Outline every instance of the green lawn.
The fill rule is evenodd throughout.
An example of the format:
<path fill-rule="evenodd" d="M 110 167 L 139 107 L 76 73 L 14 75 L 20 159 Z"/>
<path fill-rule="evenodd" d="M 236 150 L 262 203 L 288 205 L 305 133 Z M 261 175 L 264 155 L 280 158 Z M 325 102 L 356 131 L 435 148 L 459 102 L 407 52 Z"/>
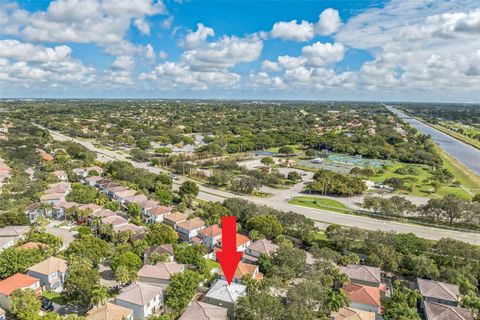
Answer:
<path fill-rule="evenodd" d="M 347 213 L 351 211 L 351 210 L 341 203 L 335 200 L 325 198 L 313 197 L 303 196 L 295 197 L 288 202 L 294 205 L 299 205 L 307 207 L 332 211 L 343 213 Z"/>
<path fill-rule="evenodd" d="M 65 305 L 67 302 L 63 295 L 59 293 L 55 292 L 47 291 L 43 291 L 43 296 L 48 299 L 54 303 L 61 305 Z"/>
<path fill-rule="evenodd" d="M 448 194 L 452 194 L 464 199 L 470 199 L 471 197 L 466 191 L 459 187 L 449 186 L 443 186 L 435 193 L 431 194 L 432 188 L 430 181 L 432 174 L 429 167 L 425 165 L 409 164 L 395 162 L 391 165 L 384 168 L 384 172 L 381 173 L 369 178 L 369 180 L 382 183 L 387 179 L 394 177 L 399 178 L 414 178 L 417 180 L 412 184 L 413 188 L 412 192 L 404 191 L 399 191 L 400 194 L 407 194 L 415 196 L 432 197 L 432 196 L 441 197 Z M 447 158 L 446 154 L 440 150 L 438 150 L 444 162 L 444 167 L 454 174 L 456 180 L 458 181 L 468 189 L 472 188 L 475 183 L 470 180 L 474 179 L 457 166 L 459 165 L 451 162 L 453 161 Z M 398 169 L 404 167 L 415 167 L 419 174 L 399 174 L 395 172 Z"/>
<path fill-rule="evenodd" d="M 218 262 L 208 259 L 206 259 L 207 266 L 209 271 L 210 271 L 215 268 L 221 268 L 220 264 Z"/>

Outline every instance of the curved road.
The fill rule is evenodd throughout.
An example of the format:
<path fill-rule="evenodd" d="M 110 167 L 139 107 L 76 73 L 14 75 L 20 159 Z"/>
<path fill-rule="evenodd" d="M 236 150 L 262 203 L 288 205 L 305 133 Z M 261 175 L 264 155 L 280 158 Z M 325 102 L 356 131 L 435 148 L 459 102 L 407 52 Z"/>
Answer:
<path fill-rule="evenodd" d="M 298 184 L 289 190 L 279 190 L 273 197 L 267 198 L 261 198 L 239 195 L 229 192 L 215 189 L 200 185 L 200 189 L 199 198 L 208 201 L 217 201 L 221 202 L 225 199 L 235 197 L 245 199 L 260 205 L 266 205 L 279 210 L 288 211 L 292 211 L 303 215 L 315 221 L 320 228 L 324 228 L 329 224 L 336 224 L 349 227 L 356 227 L 367 230 L 372 230 L 391 231 L 401 233 L 413 233 L 420 237 L 433 240 L 438 240 L 442 238 L 448 237 L 465 242 L 475 244 L 480 244 L 480 234 L 441 229 L 411 224 L 380 220 L 368 217 L 345 214 L 293 205 L 289 204 L 288 201 L 292 196 L 296 196 L 302 188 L 302 184 Z M 115 160 L 126 161 L 131 163 L 136 167 L 145 169 L 153 173 L 167 172 L 159 168 L 150 166 L 146 163 L 142 163 L 131 160 L 126 155 L 113 151 L 97 148 L 89 141 L 85 141 L 70 137 L 55 131 L 49 130 L 53 138 L 59 141 L 74 141 L 97 153 L 99 161 L 104 162 Z M 179 180 L 174 180 L 174 187 L 178 187 L 186 179 L 181 177 Z"/>

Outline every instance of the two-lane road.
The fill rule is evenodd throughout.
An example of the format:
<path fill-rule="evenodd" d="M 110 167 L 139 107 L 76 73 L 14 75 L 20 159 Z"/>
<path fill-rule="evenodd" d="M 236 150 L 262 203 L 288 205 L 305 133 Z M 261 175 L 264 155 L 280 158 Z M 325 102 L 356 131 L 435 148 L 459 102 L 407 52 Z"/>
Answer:
<path fill-rule="evenodd" d="M 391 231 L 401 233 L 413 233 L 420 237 L 433 240 L 437 240 L 447 237 L 474 244 L 480 244 L 480 234 L 474 233 L 440 229 L 411 224 L 379 220 L 367 217 L 333 212 L 292 205 L 287 202 L 291 197 L 297 195 L 299 190 L 290 192 L 279 192 L 270 198 L 260 198 L 248 196 L 241 196 L 225 191 L 215 189 L 200 185 L 200 189 L 199 198 L 208 201 L 217 201 L 221 202 L 225 199 L 234 197 L 246 199 L 260 205 L 265 205 L 279 210 L 296 212 L 314 220 L 319 227 L 323 228 L 329 224 L 336 224 L 349 227 L 356 227 L 367 230 L 372 230 Z M 126 155 L 112 151 L 98 148 L 93 145 L 90 141 L 85 141 L 67 136 L 55 131 L 49 130 L 53 138 L 59 141 L 74 141 L 97 153 L 99 161 L 106 162 L 114 160 L 126 161 L 131 163 L 136 167 L 145 169 L 153 173 L 166 172 L 158 167 L 153 167 L 146 163 L 142 163 L 131 160 Z M 174 187 L 179 187 L 177 186 L 187 179 L 180 177 L 180 179 L 174 181 Z"/>

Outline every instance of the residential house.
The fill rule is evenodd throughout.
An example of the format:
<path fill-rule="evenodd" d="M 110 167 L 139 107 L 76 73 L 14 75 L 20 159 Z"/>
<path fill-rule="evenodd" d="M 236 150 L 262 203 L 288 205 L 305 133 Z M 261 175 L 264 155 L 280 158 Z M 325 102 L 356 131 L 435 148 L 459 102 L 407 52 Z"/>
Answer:
<path fill-rule="evenodd" d="M 170 282 L 171 277 L 175 274 L 183 272 L 185 269 L 185 265 L 172 262 L 167 263 L 165 262 L 160 262 L 155 265 L 144 265 L 137 273 L 138 277 L 138 281 L 152 285 L 161 287 L 165 288 Z"/>
<path fill-rule="evenodd" d="M 17 273 L 1 281 L 0 282 L 0 306 L 6 310 L 10 310 L 11 300 L 11 293 L 18 289 L 32 289 L 39 298 L 42 293 L 42 288 L 41 288 L 39 279 L 26 275 L 19 273 Z"/>
<path fill-rule="evenodd" d="M 66 219 L 66 217 L 65 213 L 67 209 L 70 209 L 74 207 L 78 207 L 80 205 L 74 202 L 61 202 L 59 203 L 54 205 L 52 212 L 52 218 L 53 218 L 57 220 L 61 220 Z"/>
<path fill-rule="evenodd" d="M 176 224 L 176 229 L 179 234 L 180 239 L 184 241 L 189 241 L 194 237 L 196 237 L 198 233 L 201 229 L 205 228 L 205 223 L 201 218 L 197 217 L 190 219 Z"/>
<path fill-rule="evenodd" d="M 124 218 L 118 215 L 113 215 L 115 216 L 112 216 L 101 219 L 103 224 L 108 224 L 112 225 L 114 229 L 119 227 L 124 226 L 128 224 L 128 221 Z"/>
<path fill-rule="evenodd" d="M 126 190 L 114 192 L 112 198 L 117 201 L 121 204 L 123 205 L 125 203 L 125 199 L 136 195 L 137 193 L 137 191 L 129 189 L 126 189 Z"/>
<path fill-rule="evenodd" d="M 222 237 L 222 229 L 216 224 L 214 224 L 198 231 L 198 237 L 202 238 L 202 242 L 209 250 L 213 250 L 213 249 L 218 243 L 218 242 Z"/>
<path fill-rule="evenodd" d="M 97 172 L 101 177 L 104 173 L 104 169 L 102 167 L 96 166 L 92 166 L 87 168 L 86 167 L 86 171 L 87 171 L 89 175 L 91 171 L 94 171 Z"/>
<path fill-rule="evenodd" d="M 155 208 L 159 206 L 160 205 L 158 201 L 152 200 L 146 200 L 139 203 L 140 209 L 141 207 L 142 216 L 146 214 L 147 210 Z"/>
<path fill-rule="evenodd" d="M 144 320 L 149 316 L 158 312 L 164 303 L 164 291 L 162 288 L 139 282 L 135 282 L 122 290 L 115 300 L 116 304 L 133 310 L 134 314 L 134 320 Z"/>
<path fill-rule="evenodd" d="M 14 246 L 17 240 L 17 237 L 0 237 L 0 252 L 1 252 L 6 249 Z"/>
<path fill-rule="evenodd" d="M 381 315 L 383 311 L 381 306 L 380 289 L 377 287 L 373 287 L 349 282 L 344 284 L 342 288 L 343 292 L 346 294 L 350 301 L 350 306 L 357 309 L 365 311 L 372 312 L 376 313 L 377 315 Z"/>
<path fill-rule="evenodd" d="M 234 319 L 234 312 L 236 303 L 239 298 L 246 295 L 247 287 L 244 285 L 232 282 L 229 286 L 225 280 L 217 280 L 207 293 L 204 295 L 203 302 L 217 306 L 227 308 L 229 317 Z"/>
<path fill-rule="evenodd" d="M 59 171 L 55 171 L 51 173 L 61 181 L 68 181 L 68 176 L 66 172 L 62 170 L 57 170 Z"/>
<path fill-rule="evenodd" d="M 72 170 L 72 172 L 82 179 L 83 179 L 87 178 L 88 174 L 87 170 L 82 168 L 76 168 Z"/>
<path fill-rule="evenodd" d="M 146 209 L 145 212 L 142 217 L 144 222 L 149 223 L 159 223 L 163 222 L 165 215 L 166 215 L 170 214 L 172 209 L 171 207 L 163 206 L 159 206 L 148 209 Z"/>
<path fill-rule="evenodd" d="M 269 240 L 265 239 L 260 239 L 250 244 L 246 249 L 243 256 L 243 260 L 248 263 L 257 263 L 259 258 L 262 254 L 269 256 L 280 248 Z"/>
<path fill-rule="evenodd" d="M 34 203 L 29 206 L 26 212 L 27 217 L 28 216 L 30 223 L 34 223 L 38 220 L 37 219 L 44 216 L 44 210 L 41 203 L 37 202 L 38 203 Z"/>
<path fill-rule="evenodd" d="M 135 224 L 128 223 L 125 225 L 114 226 L 114 231 L 117 232 L 121 232 L 128 231 L 132 233 L 133 234 L 139 234 L 144 233 L 145 230 L 144 227 L 135 225 Z"/>
<path fill-rule="evenodd" d="M 237 233 L 236 236 L 236 240 L 237 252 L 241 252 L 246 251 L 247 247 L 251 244 L 251 240 L 247 237 L 243 235 Z M 219 239 L 218 242 L 217 247 L 220 248 L 222 247 L 222 239 Z"/>
<path fill-rule="evenodd" d="M 91 210 L 92 213 L 95 213 L 100 211 L 103 210 L 103 207 L 99 205 L 95 204 L 85 204 L 87 205 L 83 205 L 78 208 L 79 210 L 84 211 L 88 209 Z"/>
<path fill-rule="evenodd" d="M 30 228 L 27 226 L 6 226 L 8 227 L 0 228 L 0 237 L 16 237 L 17 241 L 23 239 L 25 235 L 29 230 Z"/>
<path fill-rule="evenodd" d="M 45 290 L 52 291 L 61 291 L 66 278 L 67 268 L 67 263 L 65 260 L 54 257 L 49 257 L 43 261 L 27 269 L 27 274 L 40 280 L 40 284 Z"/>
<path fill-rule="evenodd" d="M 42 203 L 47 203 L 53 205 L 59 204 L 60 202 L 64 202 L 66 194 L 64 193 L 52 193 L 48 194 L 45 194 L 39 198 Z"/>
<path fill-rule="evenodd" d="M 172 244 L 162 244 L 164 245 L 153 246 L 146 250 L 143 257 L 145 263 L 147 263 L 149 256 L 154 253 L 161 255 L 163 254 L 167 254 L 171 263 L 174 259 L 174 255 L 173 246 Z"/>
<path fill-rule="evenodd" d="M 183 313 L 179 319 L 180 320 L 229 320 L 227 315 L 228 311 L 226 308 L 206 303 L 198 301 L 194 301 Z"/>
<path fill-rule="evenodd" d="M 41 149 L 37 150 L 39 151 L 40 155 L 44 161 L 51 161 L 55 158 L 53 156 L 49 154 L 45 151 Z"/>
<path fill-rule="evenodd" d="M 99 218 L 101 219 L 114 216 L 116 215 L 116 213 L 108 209 L 102 209 L 102 210 L 94 212 L 92 214 L 91 218 Z"/>
<path fill-rule="evenodd" d="M 454 306 L 458 306 L 460 299 L 460 291 L 458 285 L 431 280 L 422 279 L 416 278 L 415 286 L 419 291 L 422 297 L 422 301 L 432 302 L 447 305 Z"/>
<path fill-rule="evenodd" d="M 390 281 L 382 277 L 382 272 L 380 268 L 363 265 L 352 264 L 345 266 L 340 266 L 340 272 L 341 272 L 347 275 L 352 283 L 374 287 L 378 287 L 381 291 L 381 297 L 385 299 L 386 298 L 390 298 L 392 293 L 392 286 Z"/>
<path fill-rule="evenodd" d="M 186 221 L 188 217 L 187 215 L 179 212 L 175 213 L 173 213 L 165 216 L 164 219 L 164 223 L 170 226 L 175 230 L 178 223 L 180 223 Z"/>
<path fill-rule="evenodd" d="M 474 318 L 471 311 L 467 309 L 433 302 L 424 301 L 422 309 L 424 310 L 424 316 L 425 320 L 473 320 Z"/>
<path fill-rule="evenodd" d="M 332 312 L 330 316 L 330 320 L 375 320 L 376 316 L 375 313 L 361 310 L 350 307 L 343 307 L 338 310 L 338 312 Z"/>
<path fill-rule="evenodd" d="M 248 276 L 256 280 L 260 280 L 263 278 L 263 274 L 259 271 L 259 266 L 240 262 L 234 274 L 232 281 L 232 283 L 242 283 L 242 279 L 246 276 Z M 218 272 L 219 278 L 222 280 L 226 280 L 223 270 L 219 269 Z"/>
<path fill-rule="evenodd" d="M 131 309 L 108 302 L 97 308 L 92 309 L 87 313 L 86 320 L 133 320 L 133 310 Z"/>
<path fill-rule="evenodd" d="M 90 176 L 92 177 L 88 177 L 84 180 L 86 184 L 92 186 L 96 186 L 96 185 L 99 181 L 103 180 L 103 178 L 98 176 Z"/>
<path fill-rule="evenodd" d="M 123 205 L 126 207 L 128 207 L 129 204 L 134 203 L 140 204 L 140 203 L 148 200 L 148 198 L 143 194 L 138 194 L 140 195 L 136 195 L 128 197 L 125 198 L 124 201 Z"/>

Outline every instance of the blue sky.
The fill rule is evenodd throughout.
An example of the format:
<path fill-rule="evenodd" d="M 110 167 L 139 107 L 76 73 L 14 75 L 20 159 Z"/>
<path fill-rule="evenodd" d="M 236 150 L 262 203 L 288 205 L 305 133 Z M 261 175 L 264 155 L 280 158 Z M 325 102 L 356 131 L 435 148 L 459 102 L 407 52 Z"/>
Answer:
<path fill-rule="evenodd" d="M 7 1 L 0 3 L 0 97 L 40 97 L 185 98 L 315 99 L 322 100 L 376 100 L 478 102 L 480 95 L 480 5 L 477 0 L 423 0 L 249 1 L 99 0 Z"/>

